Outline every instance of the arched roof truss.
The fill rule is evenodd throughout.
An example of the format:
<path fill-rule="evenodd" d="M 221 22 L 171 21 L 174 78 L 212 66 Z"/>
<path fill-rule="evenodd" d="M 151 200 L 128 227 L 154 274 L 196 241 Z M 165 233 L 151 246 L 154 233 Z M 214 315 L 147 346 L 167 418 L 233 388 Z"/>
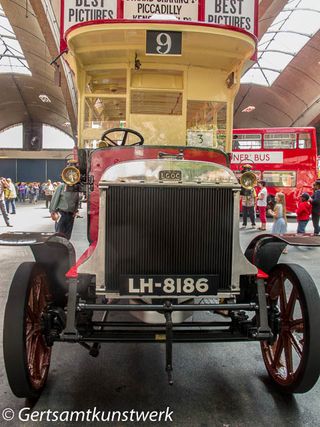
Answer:
<path fill-rule="evenodd" d="M 274 20 L 272 24 L 259 42 L 258 49 L 258 57 L 257 61 L 246 73 L 242 78 L 241 83 L 250 83 L 258 85 L 270 87 L 275 81 L 287 66 L 306 44 L 317 32 L 320 28 L 320 1 L 310 0 L 289 0 L 288 2 Z"/>

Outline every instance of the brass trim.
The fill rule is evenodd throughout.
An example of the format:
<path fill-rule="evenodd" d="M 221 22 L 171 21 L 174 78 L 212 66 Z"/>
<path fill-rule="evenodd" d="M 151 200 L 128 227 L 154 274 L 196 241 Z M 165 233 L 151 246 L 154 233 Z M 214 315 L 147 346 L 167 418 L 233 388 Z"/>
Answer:
<path fill-rule="evenodd" d="M 74 186 L 76 184 L 80 181 L 80 173 L 79 169 L 74 166 L 68 166 L 64 168 L 61 174 L 61 176 L 63 180 L 66 184 L 70 186 Z M 75 181 L 72 181 L 68 180 L 67 175 L 69 171 L 73 171 L 76 173 L 76 177 L 77 176 Z"/>

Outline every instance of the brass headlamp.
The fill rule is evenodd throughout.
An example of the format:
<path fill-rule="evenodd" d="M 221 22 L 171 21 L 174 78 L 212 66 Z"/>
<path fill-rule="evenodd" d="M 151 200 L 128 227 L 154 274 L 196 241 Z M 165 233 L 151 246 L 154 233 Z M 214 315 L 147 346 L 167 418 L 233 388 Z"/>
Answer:
<path fill-rule="evenodd" d="M 257 184 L 257 179 L 256 175 L 252 172 L 251 171 L 247 171 L 242 174 L 240 178 L 240 183 L 243 188 L 247 190 L 252 190 Z"/>
<path fill-rule="evenodd" d="M 66 184 L 70 186 L 74 186 L 76 184 L 80 181 L 80 173 L 79 169 L 75 166 L 70 164 L 72 163 L 76 163 L 76 160 L 72 160 L 68 162 L 68 166 L 64 168 L 61 174 L 62 179 Z"/>

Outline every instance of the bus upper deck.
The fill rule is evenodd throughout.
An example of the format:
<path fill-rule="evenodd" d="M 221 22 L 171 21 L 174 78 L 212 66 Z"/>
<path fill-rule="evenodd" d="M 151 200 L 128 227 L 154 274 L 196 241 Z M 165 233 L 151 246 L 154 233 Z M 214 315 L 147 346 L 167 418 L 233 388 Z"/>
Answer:
<path fill-rule="evenodd" d="M 107 129 L 125 127 L 135 129 L 144 135 L 146 145 L 196 145 L 203 140 L 210 141 L 212 147 L 231 152 L 233 116 L 233 102 L 239 87 L 243 70 L 255 53 L 257 24 L 257 2 L 253 0 L 221 4 L 202 0 L 165 2 L 160 0 L 156 5 L 171 9 L 175 14 L 153 14 L 150 2 L 108 1 L 108 10 L 99 2 L 81 2 L 63 2 L 62 7 L 62 32 L 61 45 L 62 51 L 68 46 L 65 58 L 74 73 L 78 91 L 78 148 L 98 148 L 101 135 Z M 141 20 L 147 3 L 151 12 Z M 220 24 L 226 24 L 237 23 L 238 28 Z M 90 22 L 85 22 L 81 16 L 89 16 Z M 221 129 L 225 135 L 224 139 L 219 138 Z"/>

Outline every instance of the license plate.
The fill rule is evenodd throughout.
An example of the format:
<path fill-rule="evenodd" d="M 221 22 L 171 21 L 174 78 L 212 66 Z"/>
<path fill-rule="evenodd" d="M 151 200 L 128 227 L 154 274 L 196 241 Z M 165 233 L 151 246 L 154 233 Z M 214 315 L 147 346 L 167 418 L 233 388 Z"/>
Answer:
<path fill-rule="evenodd" d="M 143 276 L 135 275 L 126 275 L 120 277 L 120 295 L 151 296 L 183 296 L 192 295 L 196 296 L 207 295 L 217 295 L 219 276 L 217 275 L 191 275 L 193 276 L 183 275 L 179 276 L 175 275 L 166 276 L 162 275 Z"/>

